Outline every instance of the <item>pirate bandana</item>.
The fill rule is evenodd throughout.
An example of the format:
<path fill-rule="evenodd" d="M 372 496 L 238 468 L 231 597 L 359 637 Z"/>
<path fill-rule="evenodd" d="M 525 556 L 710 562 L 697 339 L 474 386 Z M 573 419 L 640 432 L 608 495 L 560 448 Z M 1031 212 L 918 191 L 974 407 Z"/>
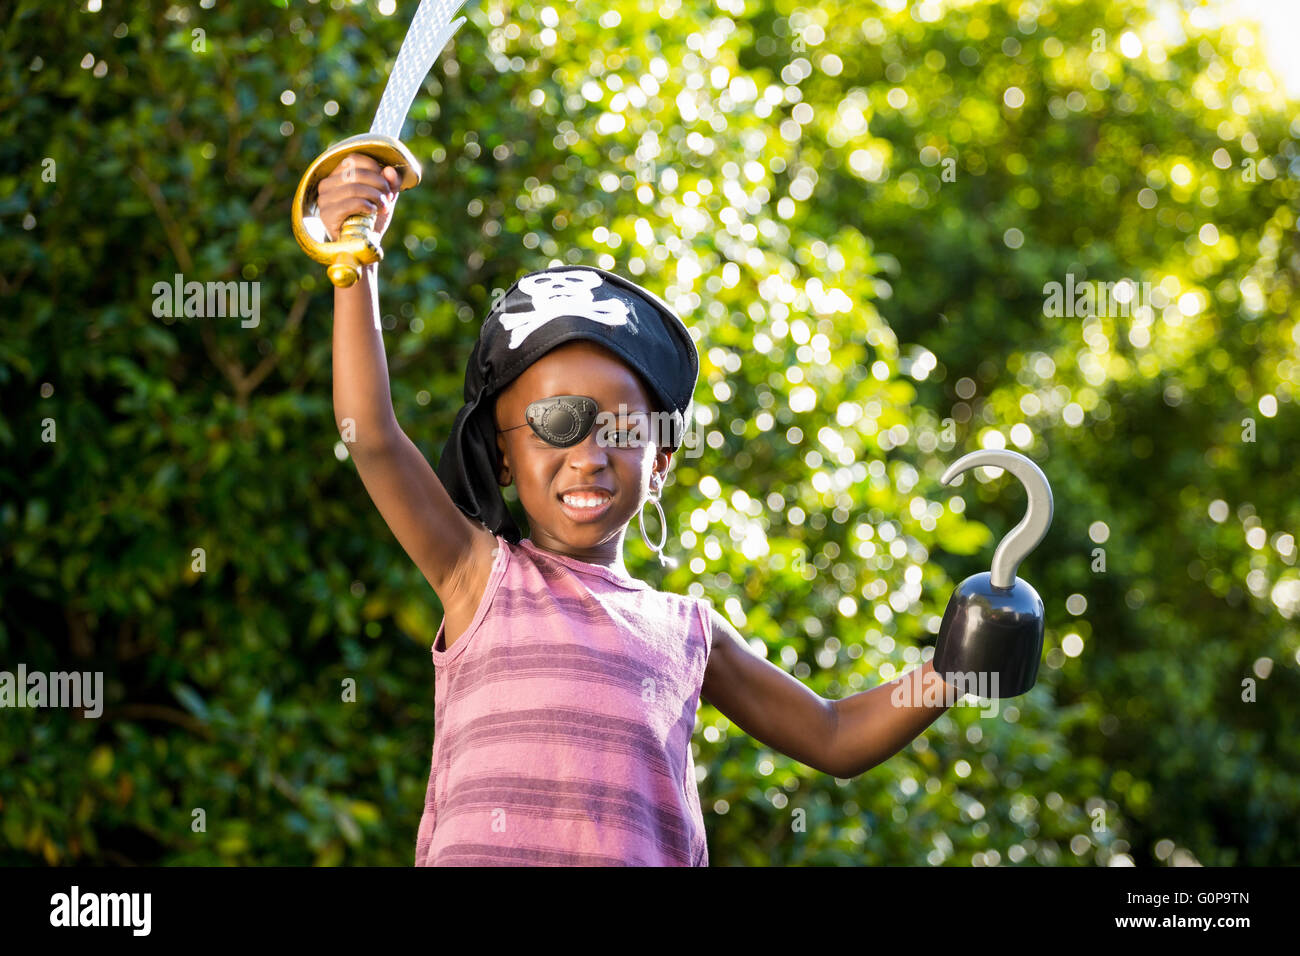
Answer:
<path fill-rule="evenodd" d="M 683 322 L 663 300 L 627 279 L 593 266 L 556 266 L 521 277 L 491 308 L 467 364 L 464 399 L 436 468 L 439 479 L 462 513 L 516 544 L 522 535 L 508 508 L 497 480 L 500 464 L 494 417 L 495 397 L 544 354 L 564 342 L 586 340 L 597 343 L 618 356 L 639 375 L 670 420 L 661 434 L 664 449 L 677 450 L 689 425 L 699 366 L 698 350 Z"/>

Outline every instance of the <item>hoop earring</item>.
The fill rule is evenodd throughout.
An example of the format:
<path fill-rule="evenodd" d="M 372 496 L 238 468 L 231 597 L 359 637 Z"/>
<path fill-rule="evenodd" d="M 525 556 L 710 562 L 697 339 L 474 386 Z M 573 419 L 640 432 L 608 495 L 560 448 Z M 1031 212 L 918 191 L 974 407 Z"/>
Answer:
<path fill-rule="evenodd" d="M 675 567 L 677 563 L 675 559 L 665 557 L 663 552 L 667 539 L 667 526 L 665 514 L 659 500 L 659 494 L 648 496 L 648 501 L 654 504 L 657 511 L 661 529 L 660 540 L 657 546 L 651 543 L 644 524 L 644 503 L 638 515 L 639 523 L 642 536 L 648 548 L 657 556 L 662 567 Z"/>

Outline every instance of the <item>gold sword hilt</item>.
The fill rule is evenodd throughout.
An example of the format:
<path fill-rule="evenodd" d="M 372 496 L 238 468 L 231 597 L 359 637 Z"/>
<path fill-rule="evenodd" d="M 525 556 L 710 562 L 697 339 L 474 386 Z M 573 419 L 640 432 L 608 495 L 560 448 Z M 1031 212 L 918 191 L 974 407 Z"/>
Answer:
<path fill-rule="evenodd" d="M 347 138 L 329 147 L 308 167 L 297 188 L 292 207 L 292 223 L 295 239 L 310 258 L 328 266 L 327 275 L 334 286 L 344 288 L 353 285 L 359 277 L 361 267 L 383 259 L 379 235 L 373 232 L 376 213 L 357 214 L 347 217 L 341 226 L 339 239 L 332 241 L 318 241 L 306 228 L 303 218 L 315 208 L 319 182 L 333 172 L 347 155 L 359 153 L 369 156 L 384 166 L 393 166 L 400 175 L 399 189 L 403 191 L 418 184 L 423 173 L 420 164 L 406 146 L 393 137 L 366 133 Z"/>

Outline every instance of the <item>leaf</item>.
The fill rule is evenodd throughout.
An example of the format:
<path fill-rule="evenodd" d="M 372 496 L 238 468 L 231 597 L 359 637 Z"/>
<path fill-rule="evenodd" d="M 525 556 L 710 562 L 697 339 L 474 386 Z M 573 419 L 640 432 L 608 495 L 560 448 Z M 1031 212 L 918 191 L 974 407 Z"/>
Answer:
<path fill-rule="evenodd" d="M 173 693 L 185 709 L 206 723 L 210 719 L 207 705 L 198 693 L 186 685 L 175 682 L 172 686 Z"/>
<path fill-rule="evenodd" d="M 112 749 L 106 745 L 100 745 L 93 750 L 89 762 L 89 770 L 92 776 L 99 778 L 105 778 L 112 769 L 114 758 Z"/>
<path fill-rule="evenodd" d="M 988 527 L 977 522 L 968 521 L 945 531 L 940 542 L 943 549 L 950 553 L 960 555 L 970 555 L 988 547 L 992 543 L 993 535 Z"/>

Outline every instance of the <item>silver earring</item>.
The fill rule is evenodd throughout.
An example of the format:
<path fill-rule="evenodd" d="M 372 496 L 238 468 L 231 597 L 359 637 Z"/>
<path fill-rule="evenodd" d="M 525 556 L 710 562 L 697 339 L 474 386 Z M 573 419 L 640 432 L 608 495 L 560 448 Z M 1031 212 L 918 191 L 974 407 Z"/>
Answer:
<path fill-rule="evenodd" d="M 665 557 L 663 553 L 667 538 L 667 526 L 665 514 L 659 500 L 659 493 L 662 488 L 657 488 L 656 493 L 648 497 L 649 502 L 653 503 L 657 511 L 661 530 L 659 545 L 651 544 L 644 522 L 644 504 L 638 515 L 641 533 L 644 541 L 649 549 L 656 554 L 662 566 L 675 567 L 677 562 L 673 559 Z"/>

